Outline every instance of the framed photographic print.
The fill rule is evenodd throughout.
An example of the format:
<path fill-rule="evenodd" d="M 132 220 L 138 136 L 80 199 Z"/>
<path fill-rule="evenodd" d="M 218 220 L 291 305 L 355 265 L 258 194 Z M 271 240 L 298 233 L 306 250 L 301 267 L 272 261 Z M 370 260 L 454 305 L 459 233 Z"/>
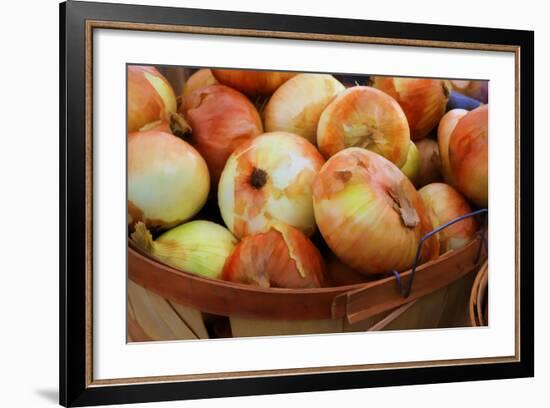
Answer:
<path fill-rule="evenodd" d="M 61 94 L 60 404 L 78 406 L 521 377 L 534 376 L 533 151 L 533 32 L 525 31 L 67 1 L 60 6 Z"/>

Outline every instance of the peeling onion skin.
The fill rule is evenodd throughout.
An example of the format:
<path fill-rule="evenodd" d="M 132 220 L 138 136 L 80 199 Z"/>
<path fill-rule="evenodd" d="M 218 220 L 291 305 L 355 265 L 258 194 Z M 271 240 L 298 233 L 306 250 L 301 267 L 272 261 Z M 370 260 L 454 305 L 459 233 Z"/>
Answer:
<path fill-rule="evenodd" d="M 413 264 L 419 242 L 422 237 L 434 228 L 420 196 L 410 181 L 394 164 L 377 154 L 361 148 L 349 148 L 336 154 L 327 161 L 315 179 L 313 191 L 314 212 L 318 227 L 327 244 L 340 260 L 357 271 L 367 275 L 373 275 L 387 273 L 393 270 L 402 271 L 409 269 Z M 436 258 L 439 253 L 439 243 L 436 236 L 425 241 L 419 261 L 424 262 Z"/>
<path fill-rule="evenodd" d="M 255 107 L 246 96 L 235 90 L 223 85 L 212 85 L 205 88 L 199 89 L 183 100 L 181 111 L 192 129 L 191 142 L 204 158 L 209 168 L 212 184 L 216 185 L 218 181 L 227 159 L 237 146 L 263 133 L 263 129 L 261 119 Z"/>
<path fill-rule="evenodd" d="M 270 95 L 280 86 L 289 79 L 296 75 L 296 73 L 288 72 L 267 71 L 247 70 L 221 69 L 212 69 L 212 73 L 218 82 L 233 88 L 251 97 L 262 95 Z"/>
<path fill-rule="evenodd" d="M 196 150 L 186 142 L 171 134 L 156 130 L 131 133 L 128 137 L 128 222 L 131 229 L 137 221 L 143 221 L 149 229 L 166 229 L 178 224 L 192 217 L 202 208 L 206 201 L 208 195 L 210 184 L 208 169 L 204 160 Z"/>
<path fill-rule="evenodd" d="M 127 121 L 128 133 L 137 131 L 147 124 L 160 120 L 167 120 L 169 113 L 174 113 L 177 109 L 176 98 L 173 90 L 166 78 L 159 73 L 157 69 L 151 66 L 145 66 L 129 65 L 127 75 L 127 106 L 128 112 Z"/>
<path fill-rule="evenodd" d="M 276 221 L 296 227 L 307 235 L 311 235 L 316 229 L 312 201 L 312 182 L 325 161 L 314 146 L 302 137 L 284 132 L 268 132 L 240 145 L 230 156 L 222 173 L 218 189 L 218 202 L 223 220 L 228 228 L 239 238 L 253 234 L 267 231 L 272 223 Z"/>
<path fill-rule="evenodd" d="M 457 189 L 469 199 L 473 203 L 480 207 L 486 208 L 488 204 L 488 105 L 482 105 L 463 116 L 456 125 L 450 137 L 449 146 L 449 158 L 452 172 Z"/>
<path fill-rule="evenodd" d="M 346 88 L 332 76 L 325 74 L 309 74 L 305 73 L 294 76 L 278 88 L 270 99 L 263 113 L 265 128 L 267 132 L 276 131 L 283 131 L 292 133 L 302 136 L 312 143 L 316 143 L 317 124 L 324 109 L 337 94 Z"/>
<path fill-rule="evenodd" d="M 472 211 L 470 206 L 465 198 L 458 192 L 449 185 L 442 183 L 433 183 L 425 186 L 418 191 L 421 196 L 431 218 L 434 229 L 459 217 Z M 440 245 L 440 255 L 450 250 L 462 248 L 474 238 L 477 230 L 477 224 L 474 218 L 470 217 L 447 227 L 438 233 Z"/>
<path fill-rule="evenodd" d="M 410 134 L 406 116 L 397 102 L 391 97 L 375 88 L 363 86 L 356 86 L 347 89 L 339 94 L 325 109 L 320 118 L 317 130 L 317 146 L 326 159 L 349 147 L 358 147 L 367 149 L 379 154 L 391 161 L 399 167 L 405 164 L 410 143 Z"/>
<path fill-rule="evenodd" d="M 236 238 L 225 228 L 213 222 L 201 220 L 196 220 L 175 227 L 165 232 L 153 242 L 152 236 L 143 223 L 136 224 L 136 228 L 131 237 L 135 244 L 143 251 L 166 264 L 182 271 L 214 279 L 221 279 L 224 265 L 238 242 Z"/>
<path fill-rule="evenodd" d="M 218 84 L 218 82 L 213 75 L 211 70 L 207 68 L 202 68 L 191 75 L 187 80 L 181 92 L 182 100 L 189 96 L 194 92 L 212 85 Z"/>
<path fill-rule="evenodd" d="M 441 170 L 441 162 L 438 144 L 435 140 L 426 138 L 415 142 L 419 156 L 419 169 L 414 183 L 417 188 L 420 188 L 431 183 L 442 181 Z"/>
<path fill-rule="evenodd" d="M 435 79 L 388 77 L 375 76 L 370 78 L 373 82 L 372 86 L 386 93 L 394 98 L 401 106 L 408 120 L 410 131 L 410 136 L 413 141 L 419 140 L 427 136 L 438 124 L 445 112 L 450 93 L 451 86 L 448 81 Z"/>
<path fill-rule="evenodd" d="M 293 288 L 318 288 L 323 286 L 325 282 L 325 266 L 322 256 L 314 245 L 302 232 L 295 228 L 280 223 L 276 228 L 271 228 L 266 232 L 256 234 L 245 237 L 237 246 L 225 264 L 223 271 L 223 279 L 234 282 L 264 287 Z"/>
<path fill-rule="evenodd" d="M 440 155 L 441 167 L 441 171 L 443 178 L 447 184 L 454 186 L 455 184 L 451 168 L 449 157 L 449 145 L 450 137 L 459 120 L 469 112 L 464 109 L 454 109 L 447 112 L 442 118 L 438 126 L 437 136 Z"/>

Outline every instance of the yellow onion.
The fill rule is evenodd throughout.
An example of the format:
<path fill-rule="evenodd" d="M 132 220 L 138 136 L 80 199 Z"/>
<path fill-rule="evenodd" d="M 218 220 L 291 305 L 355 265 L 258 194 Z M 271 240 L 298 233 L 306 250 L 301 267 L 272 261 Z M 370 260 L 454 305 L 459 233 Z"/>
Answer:
<path fill-rule="evenodd" d="M 212 183 L 216 185 L 228 157 L 238 145 L 262 133 L 263 131 L 261 119 L 256 109 L 246 96 L 235 90 L 223 85 L 212 85 L 205 88 L 199 89 L 183 100 L 181 110 L 192 129 L 191 142 L 201 154 L 208 165 Z"/>
<path fill-rule="evenodd" d="M 449 146 L 449 158 L 452 172 L 456 188 L 472 202 L 481 207 L 487 207 L 488 203 L 488 105 L 482 105 L 463 116 L 457 123 L 450 137 Z"/>
<path fill-rule="evenodd" d="M 229 281 L 265 287 L 294 288 L 317 288 L 322 286 L 325 281 L 325 268 L 323 259 L 315 246 L 300 230 L 284 224 L 274 223 L 267 231 L 245 237 L 237 246 L 225 264 L 223 272 L 223 278 Z"/>
<path fill-rule="evenodd" d="M 456 125 L 461 118 L 469 112 L 463 109 L 454 109 L 447 112 L 442 118 L 439 124 L 437 134 L 441 165 L 441 173 L 446 183 L 455 186 L 454 179 L 451 169 L 449 157 L 449 143 L 451 135 Z"/>
<path fill-rule="evenodd" d="M 137 246 L 143 251 L 160 261 L 179 270 L 209 278 L 221 279 L 224 264 L 234 249 L 238 241 L 226 228 L 210 221 L 196 220 L 175 227 L 165 232 L 154 241 L 152 235 L 143 223 L 138 223 L 131 237 Z"/>
<path fill-rule="evenodd" d="M 419 153 L 419 169 L 414 183 L 417 188 L 420 188 L 428 184 L 441 181 L 441 163 L 438 144 L 435 140 L 426 138 L 415 142 L 417 148 Z"/>
<path fill-rule="evenodd" d="M 181 94 L 183 100 L 194 92 L 212 85 L 218 84 L 218 82 L 213 75 L 211 70 L 207 68 L 202 68 L 191 75 L 187 80 L 184 85 Z"/>
<path fill-rule="evenodd" d="M 406 160 L 404 165 L 400 168 L 403 173 L 415 184 L 420 168 L 420 155 L 417 147 L 414 142 L 410 141 L 409 148 Z"/>
<path fill-rule="evenodd" d="M 476 80 L 450 80 L 450 82 L 452 89 L 462 94 L 475 99 L 483 103 L 488 103 L 488 81 Z"/>
<path fill-rule="evenodd" d="M 464 197 L 449 185 L 442 183 L 433 183 L 425 186 L 418 191 L 421 196 L 430 216 L 434 229 L 472 211 L 470 206 Z M 440 255 L 450 250 L 462 248 L 473 239 L 477 230 L 477 224 L 474 218 L 469 217 L 445 228 L 438 233 L 440 245 Z"/>
<path fill-rule="evenodd" d="M 436 79 L 389 77 L 376 76 L 371 78 L 374 87 L 383 91 L 391 96 L 400 104 L 408 120 L 410 131 L 410 137 L 414 141 L 424 138 L 432 130 L 437 126 L 446 109 L 451 87 L 448 81 Z"/>
<path fill-rule="evenodd" d="M 315 180 L 313 188 L 313 198 L 315 217 L 321 233 L 329 247 L 340 260 L 357 271 L 367 275 L 387 273 L 393 270 L 401 271 L 409 269 L 413 264 L 420 239 L 434 228 L 420 196 L 408 178 L 391 162 L 379 155 L 361 148 L 348 148 L 331 157 L 322 168 Z M 420 258 L 421 263 L 435 258 L 439 252 L 438 237 L 432 237 L 424 243 Z"/>
<path fill-rule="evenodd" d="M 178 224 L 190 218 L 201 209 L 207 198 L 210 184 L 208 171 L 205 161 L 195 149 L 186 142 L 171 134 L 153 129 L 154 130 L 131 133 L 128 138 L 128 222 L 131 227 L 138 221 L 143 221 L 148 228 L 165 229 Z"/>
<path fill-rule="evenodd" d="M 157 69 L 151 66 L 145 66 L 129 65 L 127 75 L 127 125 L 129 133 L 137 131 L 147 124 L 160 120 L 169 121 L 171 116 L 175 114 L 177 109 L 176 98 L 173 90 L 166 78 L 159 73 Z"/>
<path fill-rule="evenodd" d="M 261 95 L 270 95 L 281 85 L 296 74 L 291 72 L 264 71 L 254 70 L 222 69 L 212 69 L 213 76 L 221 83 L 233 88 L 251 97 Z"/>
<path fill-rule="evenodd" d="M 239 238 L 268 230 L 274 220 L 296 227 L 309 236 L 316 230 L 311 197 L 313 179 L 323 164 L 324 160 L 315 147 L 305 139 L 299 136 L 283 132 L 269 132 L 241 144 L 228 159 L 221 176 L 218 191 L 218 202 L 223 219 L 228 228 Z"/>
<path fill-rule="evenodd" d="M 317 132 L 317 144 L 322 154 L 327 158 L 348 147 L 359 147 L 375 152 L 393 162 L 396 166 L 400 167 L 405 164 L 410 143 L 409 128 L 406 117 L 398 103 L 391 97 L 373 87 L 355 86 L 340 93 L 324 110 L 319 121 Z"/>
<path fill-rule="evenodd" d="M 284 131 L 299 135 L 314 143 L 316 142 L 317 125 L 322 112 L 329 102 L 340 92 L 346 88 L 332 76 L 324 74 L 309 74 L 305 73 L 297 75 L 286 82 L 273 94 L 263 112 L 264 122 L 266 131 Z"/>

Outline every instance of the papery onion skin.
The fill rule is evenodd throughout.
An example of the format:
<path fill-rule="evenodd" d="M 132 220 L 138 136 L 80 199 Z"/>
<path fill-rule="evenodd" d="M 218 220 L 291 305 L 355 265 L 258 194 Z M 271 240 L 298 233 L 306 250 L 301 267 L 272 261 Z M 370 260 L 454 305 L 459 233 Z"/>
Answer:
<path fill-rule="evenodd" d="M 445 112 L 450 93 L 451 86 L 448 81 L 436 79 L 389 77 L 374 76 L 370 78 L 373 82 L 372 86 L 386 93 L 394 98 L 401 106 L 407 117 L 410 129 L 410 136 L 413 141 L 419 140 L 427 136 L 438 124 Z"/>
<path fill-rule="evenodd" d="M 268 71 L 248 70 L 226 69 L 212 69 L 213 76 L 221 83 L 233 88 L 247 95 L 252 97 L 260 95 L 270 95 L 280 86 L 289 79 L 293 77 L 297 73 L 287 72 Z"/>
<path fill-rule="evenodd" d="M 189 77 L 184 85 L 181 94 L 183 100 L 194 92 L 212 85 L 218 84 L 218 82 L 213 75 L 211 70 L 207 68 L 202 68 L 194 73 Z"/>
<path fill-rule="evenodd" d="M 239 243 L 226 263 L 223 272 L 223 278 L 229 281 L 265 287 L 294 288 L 318 288 L 324 285 L 325 279 L 325 266 L 322 256 L 310 240 L 298 229 L 282 224 L 270 227 L 268 231 L 248 236 Z"/>
<path fill-rule="evenodd" d="M 409 179 L 414 185 L 419 174 L 420 166 L 420 155 L 418 149 L 415 144 L 415 143 L 411 141 L 409 147 L 408 153 L 407 154 L 407 158 L 404 164 L 400 169 Z"/>
<path fill-rule="evenodd" d="M 184 99 L 181 110 L 192 129 L 191 142 L 204 158 L 208 166 L 212 182 L 215 186 L 218 181 L 227 159 L 237 146 L 263 133 L 263 129 L 261 119 L 256 109 L 246 96 L 235 90 L 223 85 L 213 85 L 198 90 Z"/>
<path fill-rule="evenodd" d="M 453 89 L 462 94 L 475 99 L 485 104 L 489 103 L 488 102 L 488 81 L 472 80 L 450 80 L 450 83 Z"/>
<path fill-rule="evenodd" d="M 468 113 L 461 118 L 456 125 L 450 137 L 449 146 L 449 158 L 452 172 L 457 189 L 476 205 L 485 208 L 488 204 L 488 105 L 482 105 L 482 106 Z"/>
<path fill-rule="evenodd" d="M 265 128 L 267 132 L 276 131 L 283 131 L 292 133 L 302 136 L 312 143 L 316 142 L 317 125 L 322 112 L 327 105 L 337 94 L 345 89 L 343 85 L 332 76 L 325 74 L 311 74 L 303 73 L 295 76 L 279 87 L 271 97 L 263 113 Z"/>
<path fill-rule="evenodd" d="M 405 164 L 410 143 L 410 134 L 407 119 L 402 109 L 394 99 L 383 92 L 371 87 L 361 86 L 356 86 L 347 89 L 339 94 L 324 110 L 319 121 L 317 132 L 317 144 L 322 154 L 327 158 L 348 147 L 359 147 L 367 149 L 379 154 L 391 161 L 399 167 Z"/>
<path fill-rule="evenodd" d="M 204 160 L 196 150 L 186 142 L 171 134 L 153 129 L 154 130 L 131 133 L 128 137 L 128 223 L 131 228 L 137 221 L 142 221 L 151 229 L 165 229 L 178 224 L 190 218 L 202 208 L 207 198 L 210 185 L 208 169 Z"/>
<path fill-rule="evenodd" d="M 131 237 L 136 245 L 142 250 L 153 257 L 170 266 L 189 273 L 216 279 L 221 279 L 224 265 L 234 249 L 238 241 L 226 228 L 210 221 L 196 220 L 175 227 L 165 232 L 154 241 L 150 233 L 142 222 L 138 223 Z"/>
<path fill-rule="evenodd" d="M 451 135 L 459 120 L 469 112 L 464 109 L 454 109 L 447 112 L 442 118 L 438 126 L 437 136 L 441 163 L 441 171 L 443 178 L 448 185 L 455 186 L 454 177 L 451 168 L 449 157 L 449 143 Z"/>
<path fill-rule="evenodd" d="M 160 120 L 168 120 L 170 113 L 174 113 L 177 109 L 176 98 L 173 90 L 166 78 L 159 73 L 157 69 L 151 66 L 147 66 L 129 65 L 127 73 L 127 125 L 129 133 L 137 131 L 147 124 Z"/>
<path fill-rule="evenodd" d="M 310 236 L 316 229 L 311 196 L 313 179 L 325 161 L 314 146 L 302 137 L 284 132 L 269 132 L 241 144 L 233 153 L 228 160 L 221 176 L 218 188 L 218 202 L 223 220 L 228 228 L 239 238 L 256 233 L 267 231 L 273 221 L 278 221 L 295 227 Z"/>
<path fill-rule="evenodd" d="M 433 227 L 436 228 L 472 211 L 470 206 L 465 198 L 458 192 L 449 185 L 442 183 L 433 183 L 425 186 L 418 191 L 421 196 L 431 218 Z M 469 217 L 445 228 L 438 233 L 440 245 L 440 255 L 450 250 L 462 248 L 474 238 L 477 230 L 477 224 L 474 218 Z"/>
<path fill-rule="evenodd" d="M 315 218 L 321 233 L 331 250 L 346 264 L 357 271 L 367 275 L 388 273 L 393 270 L 402 271 L 410 268 L 413 264 L 420 239 L 434 228 L 420 196 L 410 181 L 394 164 L 377 154 L 361 148 L 348 148 L 331 157 L 322 168 L 314 182 L 313 195 Z M 432 237 L 424 243 L 420 258 L 421 263 L 436 258 L 439 252 L 439 245 L 437 237 Z"/>
<path fill-rule="evenodd" d="M 419 155 L 419 169 L 414 183 L 417 188 L 420 188 L 428 184 L 440 181 L 442 181 L 441 168 L 441 162 L 438 144 L 435 140 L 426 138 L 415 142 Z"/>

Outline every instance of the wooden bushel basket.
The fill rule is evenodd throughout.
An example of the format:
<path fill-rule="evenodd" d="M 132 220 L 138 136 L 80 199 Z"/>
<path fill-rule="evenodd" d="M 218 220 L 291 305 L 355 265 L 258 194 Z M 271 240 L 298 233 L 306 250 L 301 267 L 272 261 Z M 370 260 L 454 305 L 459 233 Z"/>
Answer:
<path fill-rule="evenodd" d="M 469 304 L 469 313 L 471 326 L 484 326 L 488 325 L 488 317 L 487 313 L 488 305 L 488 264 L 486 261 L 479 270 L 472 286 Z"/>
<path fill-rule="evenodd" d="M 479 269 L 483 240 L 478 237 L 463 248 L 445 253 L 436 260 L 421 265 L 417 268 L 409 297 L 403 297 L 393 276 L 366 283 L 313 289 L 298 289 L 262 288 L 206 278 L 180 271 L 150 258 L 129 244 L 128 253 L 128 336 L 130 341 L 192 339 L 218 337 L 229 337 L 326 333 L 375 330 L 390 330 L 469 326 L 468 303 L 475 271 Z M 408 284 L 412 270 L 400 273 L 402 284 Z"/>

